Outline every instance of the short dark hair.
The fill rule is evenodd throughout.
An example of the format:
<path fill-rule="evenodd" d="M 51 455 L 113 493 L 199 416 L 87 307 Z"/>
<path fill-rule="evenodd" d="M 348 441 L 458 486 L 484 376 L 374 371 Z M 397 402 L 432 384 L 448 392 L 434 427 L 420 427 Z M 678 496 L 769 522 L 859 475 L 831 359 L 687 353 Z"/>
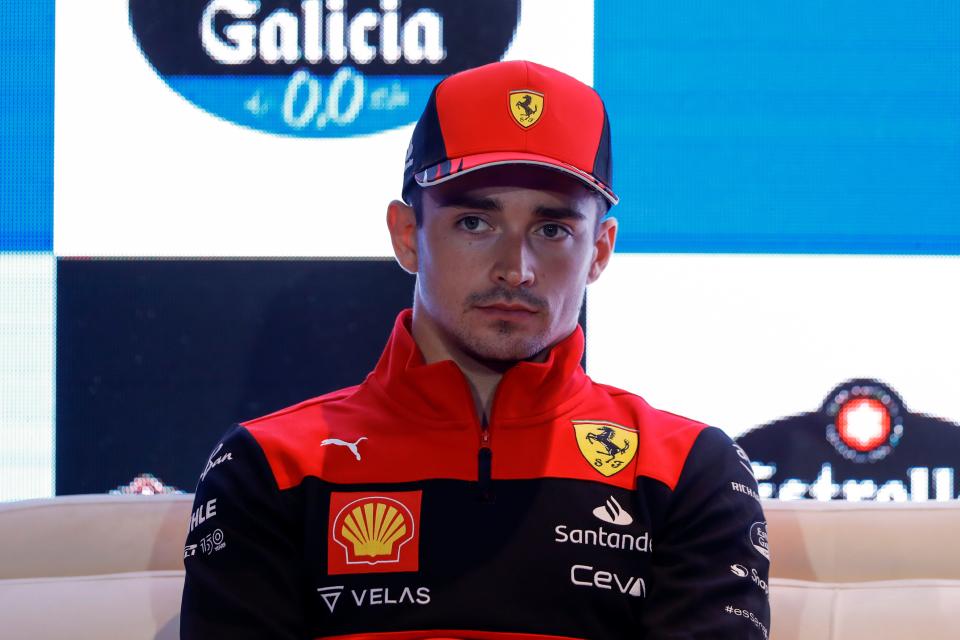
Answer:
<path fill-rule="evenodd" d="M 417 229 L 423 226 L 423 187 L 415 183 L 407 191 L 404 195 L 404 200 L 414 210 Z M 600 193 L 590 188 L 591 194 L 597 201 L 600 214 L 597 219 L 595 228 L 599 228 L 600 222 L 605 218 L 611 207 L 611 203 Z"/>

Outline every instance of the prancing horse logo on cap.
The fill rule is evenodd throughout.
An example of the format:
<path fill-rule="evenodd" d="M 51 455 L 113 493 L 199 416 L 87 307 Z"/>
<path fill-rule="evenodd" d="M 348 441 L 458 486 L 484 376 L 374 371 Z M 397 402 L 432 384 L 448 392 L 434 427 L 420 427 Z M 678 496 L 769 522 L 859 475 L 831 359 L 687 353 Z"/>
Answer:
<path fill-rule="evenodd" d="M 543 94 L 527 90 L 516 90 L 509 93 L 509 107 L 510 113 L 517 124 L 526 129 L 536 124 L 542 115 L 544 106 L 544 98 Z"/>

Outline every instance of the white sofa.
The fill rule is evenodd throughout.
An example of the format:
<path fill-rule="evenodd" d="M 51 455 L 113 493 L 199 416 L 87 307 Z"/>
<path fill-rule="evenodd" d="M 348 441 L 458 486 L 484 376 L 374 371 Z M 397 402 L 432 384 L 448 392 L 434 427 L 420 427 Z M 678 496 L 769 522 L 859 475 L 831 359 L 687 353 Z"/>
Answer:
<path fill-rule="evenodd" d="M 183 581 L 183 548 L 193 495 L 116 496 L 110 495 L 82 495 L 0 504 L 0 637 L 21 640 L 136 640 L 140 639 L 175 640 L 179 637 L 179 612 Z"/>
<path fill-rule="evenodd" d="M 183 576 L 182 549 L 192 501 L 191 495 L 125 496 L 89 495 L 0 504 L 0 637 L 36 640 L 177 639 Z M 770 589 L 773 618 L 771 637 L 777 640 L 943 640 L 960 638 L 960 555 L 956 545 L 960 530 L 960 502 L 909 504 L 782 502 L 766 501 L 766 509 L 772 559 Z"/>
<path fill-rule="evenodd" d="M 956 542 L 960 534 L 960 501 L 899 504 L 867 502 L 792 502 L 764 501 L 772 558 L 770 591 L 772 612 L 771 636 L 777 640 L 955 640 L 960 638 L 960 553 Z"/>

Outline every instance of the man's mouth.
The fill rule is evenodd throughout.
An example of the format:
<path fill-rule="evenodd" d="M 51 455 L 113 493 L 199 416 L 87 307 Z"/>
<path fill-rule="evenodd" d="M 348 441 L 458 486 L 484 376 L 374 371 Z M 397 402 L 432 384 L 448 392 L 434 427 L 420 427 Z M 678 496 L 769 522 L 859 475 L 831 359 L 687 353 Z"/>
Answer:
<path fill-rule="evenodd" d="M 479 309 L 498 312 L 517 313 L 521 314 L 525 313 L 532 314 L 539 312 L 536 308 L 519 303 L 496 302 L 491 304 L 479 305 Z"/>

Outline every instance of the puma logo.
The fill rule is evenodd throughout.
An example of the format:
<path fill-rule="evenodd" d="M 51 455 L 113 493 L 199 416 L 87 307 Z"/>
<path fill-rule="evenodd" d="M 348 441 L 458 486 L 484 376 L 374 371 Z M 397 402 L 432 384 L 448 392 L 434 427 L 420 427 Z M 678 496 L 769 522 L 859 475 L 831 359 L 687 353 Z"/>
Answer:
<path fill-rule="evenodd" d="M 359 462 L 361 459 L 357 446 L 360 442 L 367 439 L 366 437 L 361 437 L 353 442 L 347 442 L 343 440 L 335 438 L 329 438 L 325 439 L 321 442 L 321 446 L 336 445 L 347 447 L 354 455 Z"/>

